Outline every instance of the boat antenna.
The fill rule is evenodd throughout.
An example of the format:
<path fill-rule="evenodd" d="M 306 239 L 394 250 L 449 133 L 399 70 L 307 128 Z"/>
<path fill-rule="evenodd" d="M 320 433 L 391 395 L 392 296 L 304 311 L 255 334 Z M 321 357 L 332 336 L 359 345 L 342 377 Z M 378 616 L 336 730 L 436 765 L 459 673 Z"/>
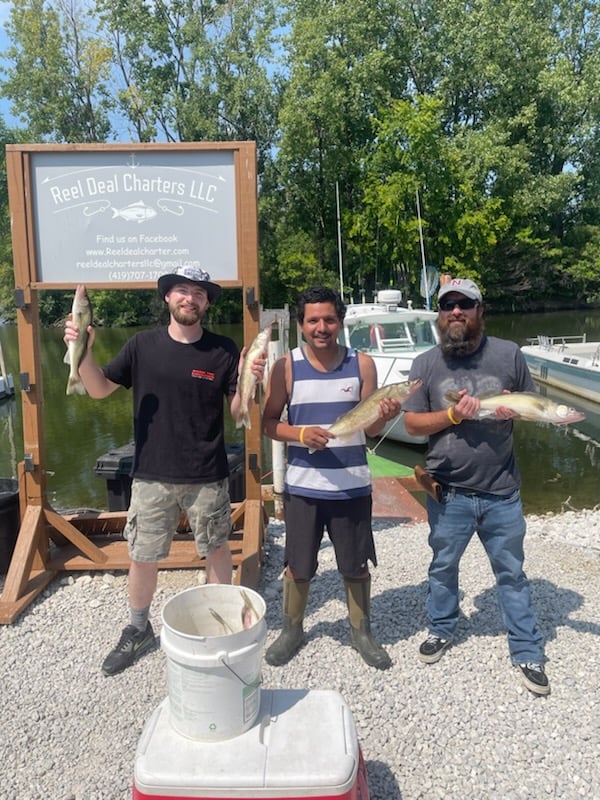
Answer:
<path fill-rule="evenodd" d="M 336 205 L 337 227 L 338 251 L 339 272 L 340 290 L 340 294 L 343 298 L 344 291 L 343 268 L 342 243 L 341 232 L 340 202 L 339 201 L 339 185 L 337 179 L 335 183 L 336 197 Z"/>
<path fill-rule="evenodd" d="M 416 203 L 418 220 L 422 267 L 423 280 L 425 289 L 426 301 L 426 308 L 430 311 L 430 300 L 428 280 L 426 265 L 425 253 L 422 226 L 420 202 L 419 192 L 417 187 L 416 194 Z"/>

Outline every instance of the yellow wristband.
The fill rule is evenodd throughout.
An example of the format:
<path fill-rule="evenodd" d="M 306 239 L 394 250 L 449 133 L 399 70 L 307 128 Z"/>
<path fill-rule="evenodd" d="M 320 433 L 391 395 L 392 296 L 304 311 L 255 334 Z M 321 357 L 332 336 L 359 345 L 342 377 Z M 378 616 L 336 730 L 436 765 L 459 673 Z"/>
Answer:
<path fill-rule="evenodd" d="M 453 415 L 453 408 L 452 406 L 447 408 L 447 414 L 448 418 L 453 425 L 457 425 L 460 424 L 462 420 L 457 420 Z"/>
<path fill-rule="evenodd" d="M 299 441 L 301 445 L 304 445 L 304 435 L 306 428 L 306 426 L 302 426 L 300 430 L 299 437 Z"/>

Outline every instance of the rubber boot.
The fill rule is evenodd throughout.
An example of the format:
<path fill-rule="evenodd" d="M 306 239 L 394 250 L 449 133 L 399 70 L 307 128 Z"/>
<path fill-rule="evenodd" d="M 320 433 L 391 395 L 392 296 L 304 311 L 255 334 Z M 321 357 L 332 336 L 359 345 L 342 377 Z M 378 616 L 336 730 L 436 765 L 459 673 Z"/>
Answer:
<path fill-rule="evenodd" d="M 368 665 L 382 670 L 389 668 L 392 664 L 390 657 L 383 647 L 376 641 L 371 632 L 370 623 L 370 601 L 371 579 L 369 575 L 366 579 L 344 579 L 351 631 L 351 643 L 354 648 Z"/>
<path fill-rule="evenodd" d="M 297 581 L 284 575 L 283 582 L 283 608 L 282 629 L 280 635 L 267 650 L 265 656 L 267 663 L 273 666 L 281 666 L 288 662 L 300 648 L 304 642 L 303 620 L 310 587 L 310 581 Z"/>

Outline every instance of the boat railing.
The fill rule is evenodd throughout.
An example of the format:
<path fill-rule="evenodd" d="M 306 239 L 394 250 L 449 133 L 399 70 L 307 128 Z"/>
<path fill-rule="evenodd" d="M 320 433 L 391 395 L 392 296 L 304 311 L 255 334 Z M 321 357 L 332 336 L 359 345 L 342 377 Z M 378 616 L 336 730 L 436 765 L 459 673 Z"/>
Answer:
<path fill-rule="evenodd" d="M 380 345 L 382 352 L 386 352 L 395 351 L 399 349 L 411 349 L 415 346 L 411 339 L 407 338 L 388 338 L 386 339 L 380 339 Z"/>
<path fill-rule="evenodd" d="M 528 343 L 532 345 L 538 345 L 542 349 L 557 349 L 559 352 L 564 351 L 568 344 L 577 343 L 586 343 L 586 334 L 585 334 L 563 336 L 565 335 L 554 336 L 542 335 L 527 339 Z"/>

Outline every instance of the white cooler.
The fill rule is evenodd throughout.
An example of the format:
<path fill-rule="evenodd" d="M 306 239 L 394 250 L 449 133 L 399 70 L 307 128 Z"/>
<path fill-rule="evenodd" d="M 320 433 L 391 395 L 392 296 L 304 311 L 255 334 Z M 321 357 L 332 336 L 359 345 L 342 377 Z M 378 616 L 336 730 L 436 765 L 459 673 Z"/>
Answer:
<path fill-rule="evenodd" d="M 232 800 L 267 798 L 274 800 L 369 800 L 366 772 L 351 712 L 340 693 L 332 690 L 262 690 L 258 722 L 240 736 L 216 742 L 197 741 L 180 735 L 169 722 L 169 698 L 160 704 L 146 724 L 139 741 L 135 761 L 133 800 L 180 800 L 184 798 Z"/>

